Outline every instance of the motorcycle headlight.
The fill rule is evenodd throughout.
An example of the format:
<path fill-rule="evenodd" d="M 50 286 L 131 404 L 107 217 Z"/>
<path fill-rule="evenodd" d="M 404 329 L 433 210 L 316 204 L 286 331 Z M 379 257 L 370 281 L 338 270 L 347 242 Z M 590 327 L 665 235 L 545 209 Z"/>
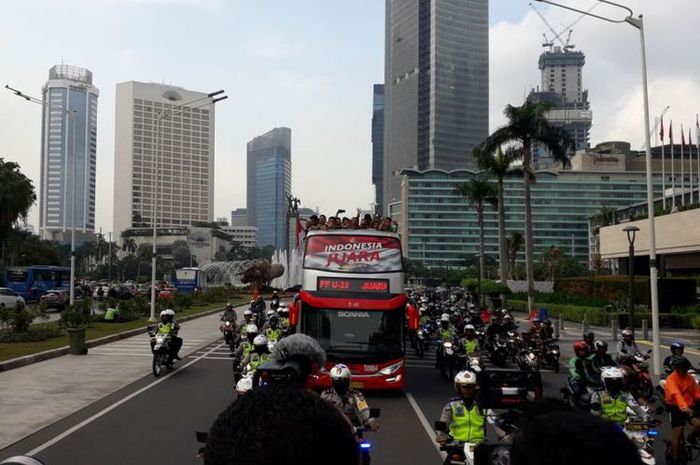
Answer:
<path fill-rule="evenodd" d="M 450 342 L 444 342 L 443 344 L 445 349 L 451 349 L 452 347 L 452 343 Z"/>
<path fill-rule="evenodd" d="M 386 367 L 379 370 L 379 373 L 383 375 L 390 375 L 394 373 L 400 369 L 403 365 L 403 362 L 398 362 L 394 364 Z"/>
<path fill-rule="evenodd" d="M 225 324 L 225 326 L 229 327 L 230 325 L 231 327 L 231 323 L 230 321 L 226 321 Z"/>
<path fill-rule="evenodd" d="M 534 353 L 528 353 L 527 357 L 531 360 L 534 360 L 536 357 Z"/>

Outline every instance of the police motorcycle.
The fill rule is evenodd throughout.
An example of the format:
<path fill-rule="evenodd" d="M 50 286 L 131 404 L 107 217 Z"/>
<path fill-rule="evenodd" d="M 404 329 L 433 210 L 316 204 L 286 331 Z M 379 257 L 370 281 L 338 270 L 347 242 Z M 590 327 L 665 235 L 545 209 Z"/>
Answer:
<path fill-rule="evenodd" d="M 560 372 L 559 358 L 560 360 L 560 349 L 556 339 L 548 339 L 543 342 L 542 366 L 551 368 L 556 374 Z"/>
<path fill-rule="evenodd" d="M 647 418 L 641 418 L 628 406 L 627 411 L 628 418 L 622 426 L 624 432 L 631 441 L 637 448 L 643 463 L 647 465 L 655 465 L 656 463 L 654 447 L 654 443 L 659 434 L 656 428 L 661 422 L 660 421 Z M 663 412 L 663 407 L 659 407 L 657 413 Z"/>
<path fill-rule="evenodd" d="M 436 342 L 437 346 L 437 360 L 440 374 L 448 380 L 448 381 L 453 379 L 455 374 L 458 370 L 460 360 L 460 356 L 458 352 L 459 341 L 455 339 L 443 341 L 438 339 Z"/>
<path fill-rule="evenodd" d="M 236 343 L 237 336 L 235 319 L 231 317 L 222 320 L 219 329 L 223 333 L 224 341 L 229 347 L 232 351 L 234 350 Z"/>
<path fill-rule="evenodd" d="M 154 376 L 160 377 L 164 368 L 169 371 L 173 369 L 174 363 L 171 354 L 171 339 L 169 334 L 161 333 L 156 326 L 149 326 L 147 329 L 149 335 L 151 339 L 152 351 L 153 354 L 152 369 Z"/>

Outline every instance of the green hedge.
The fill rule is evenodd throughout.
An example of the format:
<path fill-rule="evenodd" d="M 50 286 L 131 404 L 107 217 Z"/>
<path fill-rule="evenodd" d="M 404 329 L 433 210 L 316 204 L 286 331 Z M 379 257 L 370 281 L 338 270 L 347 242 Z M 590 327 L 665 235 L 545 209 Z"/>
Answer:
<path fill-rule="evenodd" d="M 4 330 L 0 331 L 0 343 L 23 342 L 35 342 L 44 340 L 62 335 L 62 330 L 56 322 L 51 323 L 35 324 L 30 326 L 26 332 L 15 332 L 8 330 Z"/>
<path fill-rule="evenodd" d="M 609 302 L 622 300 L 627 298 L 629 294 L 629 277 L 624 276 L 603 276 L 595 278 L 566 278 L 558 280 L 555 284 L 554 290 L 558 293 L 587 297 L 593 299 L 599 299 Z M 645 305 L 649 305 L 648 282 L 647 278 L 635 277 L 634 288 L 635 303 Z"/>
<path fill-rule="evenodd" d="M 603 299 L 582 295 L 558 293 L 542 293 L 536 292 L 534 300 L 538 304 L 555 304 L 602 308 L 610 302 Z M 527 301 L 527 293 L 515 293 L 510 297 L 515 300 Z"/>
<path fill-rule="evenodd" d="M 595 307 L 553 304 L 538 305 L 547 309 L 551 318 L 561 316 L 564 320 L 578 322 L 584 321 L 584 315 L 589 324 L 601 326 L 605 326 L 609 324 L 609 314 L 602 309 Z M 527 306 L 527 301 L 508 300 L 510 307 L 515 311 L 526 312 Z"/>

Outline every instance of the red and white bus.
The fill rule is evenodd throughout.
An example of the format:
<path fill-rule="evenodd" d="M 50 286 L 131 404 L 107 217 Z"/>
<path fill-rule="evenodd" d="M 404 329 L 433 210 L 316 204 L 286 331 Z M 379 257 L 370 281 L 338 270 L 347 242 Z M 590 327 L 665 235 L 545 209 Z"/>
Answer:
<path fill-rule="evenodd" d="M 405 354 L 404 337 L 407 299 L 404 290 L 404 277 L 400 238 L 398 234 L 373 230 L 346 230 L 310 231 L 306 237 L 303 264 L 302 286 L 297 303 L 291 308 L 290 323 L 300 332 L 315 338 L 327 352 L 327 370 L 337 363 L 346 363 L 353 375 L 353 387 L 370 390 L 402 390 L 405 383 Z M 326 372 L 314 378 L 314 388 L 330 387 L 330 379 Z"/>

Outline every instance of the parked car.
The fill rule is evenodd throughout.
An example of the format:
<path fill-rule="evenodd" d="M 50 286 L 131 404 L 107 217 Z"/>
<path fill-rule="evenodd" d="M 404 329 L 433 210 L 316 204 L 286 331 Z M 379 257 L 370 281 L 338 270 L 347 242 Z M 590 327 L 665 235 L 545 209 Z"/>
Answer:
<path fill-rule="evenodd" d="M 45 303 L 47 308 L 54 308 L 62 311 L 69 303 L 69 291 L 65 290 L 55 290 L 49 290 L 41 296 L 40 301 L 41 302 Z"/>
<path fill-rule="evenodd" d="M 19 304 L 25 304 L 24 298 L 20 296 L 13 290 L 8 288 L 0 288 L 0 307 L 5 308 L 15 308 Z"/>

